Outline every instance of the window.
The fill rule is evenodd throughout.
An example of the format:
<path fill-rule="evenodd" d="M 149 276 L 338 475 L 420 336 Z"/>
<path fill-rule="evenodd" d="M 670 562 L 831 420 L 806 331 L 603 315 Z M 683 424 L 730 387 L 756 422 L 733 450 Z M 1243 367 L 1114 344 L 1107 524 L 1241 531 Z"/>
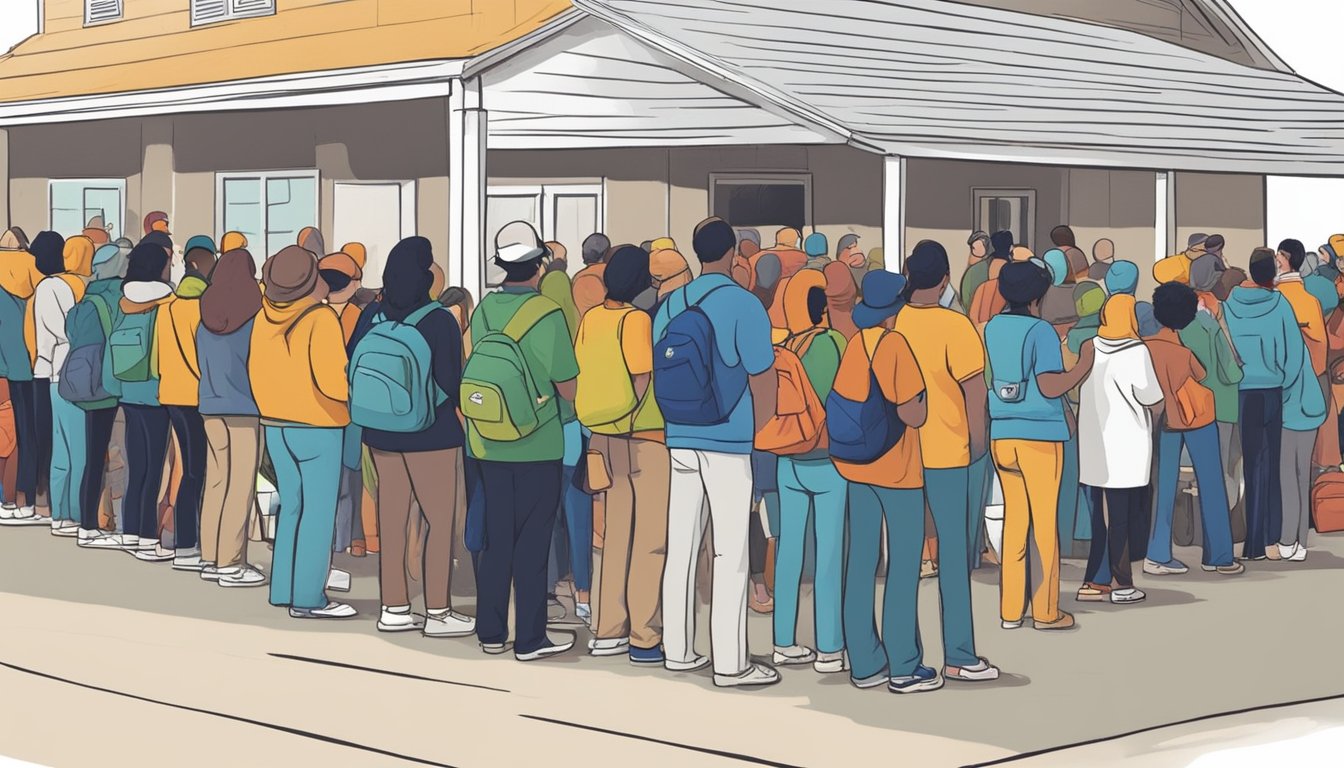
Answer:
<path fill-rule="evenodd" d="M 270 15 L 275 14 L 275 0 L 191 0 L 191 22 L 192 26 L 222 21 Z"/>
<path fill-rule="evenodd" d="M 752 227 L 768 230 L 789 227 L 802 231 L 811 221 L 811 174 L 715 174 L 710 176 L 710 205 L 713 215 L 723 219 L 735 227 Z"/>
<path fill-rule="evenodd" d="M 1006 230 L 1012 232 L 1016 243 L 1030 247 L 1034 238 L 1035 226 L 1035 190 L 974 189 L 975 218 L 971 228 L 990 233 Z"/>
<path fill-rule="evenodd" d="M 318 175 L 316 171 L 278 171 L 273 172 L 217 174 L 217 226 L 219 232 L 238 231 L 247 237 L 250 249 L 260 262 L 286 246 L 297 242 L 299 232 L 306 227 L 318 225 Z"/>
<path fill-rule="evenodd" d="M 363 271 L 362 285 L 372 288 L 382 288 L 382 277 L 388 253 L 402 239 L 415 234 L 416 216 L 416 191 L 414 182 L 406 181 L 377 182 L 363 181 L 359 182 L 335 182 L 333 189 L 334 232 L 329 248 L 333 251 L 348 242 L 358 242 L 366 246 L 367 258 Z"/>
<path fill-rule="evenodd" d="M 487 195 L 485 267 L 486 286 L 499 286 L 503 280 L 503 271 L 493 263 L 493 237 L 507 223 L 520 220 L 530 222 L 545 241 L 560 242 L 567 249 L 567 271 L 572 276 L 583 268 L 581 249 L 583 241 L 591 234 L 602 231 L 604 225 L 603 184 L 563 184 L 528 186 L 490 187 Z"/>
<path fill-rule="evenodd" d="M 122 0 L 84 0 L 84 23 L 87 26 L 118 20 L 123 16 Z"/>
<path fill-rule="evenodd" d="M 111 238 L 115 239 L 124 235 L 123 224 L 126 180 L 118 179 L 100 180 L 50 180 L 49 185 L 49 228 L 65 237 L 79 235 L 89 226 L 98 227 L 101 218 L 101 227 L 107 229 Z"/>

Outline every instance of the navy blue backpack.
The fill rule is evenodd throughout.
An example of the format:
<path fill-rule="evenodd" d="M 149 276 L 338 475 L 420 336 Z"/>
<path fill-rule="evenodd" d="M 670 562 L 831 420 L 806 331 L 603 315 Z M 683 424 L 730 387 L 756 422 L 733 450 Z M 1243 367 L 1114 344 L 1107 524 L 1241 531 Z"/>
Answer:
<path fill-rule="evenodd" d="M 663 335 L 654 345 L 653 382 L 655 399 L 666 421 L 671 424 L 705 426 L 723 423 L 728 419 L 746 391 L 747 377 L 742 366 L 729 367 L 717 350 L 715 330 L 711 320 L 699 305 L 716 291 L 727 286 L 720 285 L 708 290 L 696 303 L 687 303 L 685 287 L 678 293 L 686 308 L 668 323 Z"/>
<path fill-rule="evenodd" d="M 886 332 L 881 336 L 871 351 L 867 349 L 866 340 L 860 331 L 860 337 L 869 364 L 869 383 L 867 395 L 863 400 L 854 400 L 841 395 L 838 387 L 832 390 L 826 401 L 826 418 L 830 454 L 834 459 L 845 462 L 863 464 L 875 461 L 896 446 L 905 434 L 906 426 L 898 414 L 897 405 L 886 398 L 872 369 L 871 363 Z"/>

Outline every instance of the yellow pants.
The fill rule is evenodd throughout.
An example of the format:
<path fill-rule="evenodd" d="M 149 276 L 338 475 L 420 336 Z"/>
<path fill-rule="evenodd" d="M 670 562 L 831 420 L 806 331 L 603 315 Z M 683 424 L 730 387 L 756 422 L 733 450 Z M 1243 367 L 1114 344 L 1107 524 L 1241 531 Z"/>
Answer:
<path fill-rule="evenodd" d="M 1033 619 L 1039 623 L 1050 623 L 1059 619 L 1060 568 L 1057 525 L 1058 499 L 1063 467 L 1063 443 L 1056 442 L 1010 439 L 992 441 L 992 456 L 998 471 L 1004 498 L 1004 522 L 1001 563 L 1001 619 L 1011 622 L 1021 621 L 1024 615 L 1027 586 L 1028 531 L 1032 530 L 1042 566 L 1039 583 L 1033 591 L 1031 601 Z"/>

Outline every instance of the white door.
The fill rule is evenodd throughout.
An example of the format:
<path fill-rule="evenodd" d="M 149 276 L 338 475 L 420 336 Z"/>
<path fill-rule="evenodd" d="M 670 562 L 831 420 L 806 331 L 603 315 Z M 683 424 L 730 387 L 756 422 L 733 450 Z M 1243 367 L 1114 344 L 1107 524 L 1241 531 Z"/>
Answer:
<path fill-rule="evenodd" d="M 334 239 L 330 246 L 333 251 L 350 242 L 361 242 L 367 250 L 367 260 L 364 268 L 363 285 L 372 288 L 382 288 L 382 275 L 388 253 L 400 240 L 413 234 L 415 230 L 415 199 L 413 182 L 389 182 L 351 183 L 337 182 L 334 188 Z"/>
<path fill-rule="evenodd" d="M 488 191 L 486 222 L 486 237 L 487 241 L 485 270 L 487 287 L 496 287 L 502 282 L 503 272 L 493 264 L 493 237 L 506 223 L 519 220 L 529 222 L 545 240 L 561 243 L 567 249 L 567 271 L 572 276 L 583 268 L 581 249 L 583 241 L 591 234 L 602 231 L 604 224 L 604 197 L 602 184 L 549 184 L 526 186 L 491 186 Z"/>

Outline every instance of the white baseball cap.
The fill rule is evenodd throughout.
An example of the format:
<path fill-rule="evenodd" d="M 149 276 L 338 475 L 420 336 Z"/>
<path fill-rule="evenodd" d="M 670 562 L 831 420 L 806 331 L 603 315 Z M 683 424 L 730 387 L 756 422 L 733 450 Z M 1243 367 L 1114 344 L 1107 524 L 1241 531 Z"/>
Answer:
<path fill-rule="evenodd" d="M 495 238 L 496 258 L 505 263 L 520 263 L 534 260 L 547 254 L 548 250 L 530 223 L 523 221 L 514 221 L 505 225 L 500 229 Z"/>

